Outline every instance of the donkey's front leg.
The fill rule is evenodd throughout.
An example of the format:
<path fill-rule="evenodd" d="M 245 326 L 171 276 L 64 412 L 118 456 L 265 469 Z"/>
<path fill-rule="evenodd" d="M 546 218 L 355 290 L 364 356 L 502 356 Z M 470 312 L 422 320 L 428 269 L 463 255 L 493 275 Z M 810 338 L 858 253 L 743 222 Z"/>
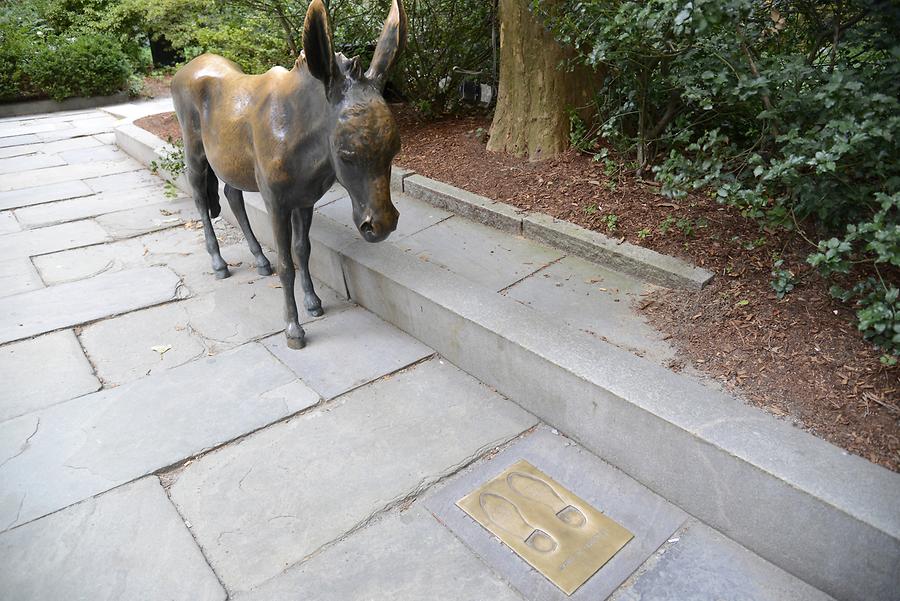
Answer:
<path fill-rule="evenodd" d="M 294 292 L 295 272 L 292 254 L 292 235 L 291 210 L 274 207 L 270 206 L 271 221 L 278 257 L 278 272 L 284 295 L 284 306 L 285 330 L 288 348 L 301 349 L 305 346 L 305 333 L 299 322 Z"/>
<path fill-rule="evenodd" d="M 309 315 L 317 317 L 323 315 L 322 302 L 316 294 L 309 270 L 309 261 L 311 249 L 311 244 L 309 235 L 313 213 L 313 207 L 308 208 L 298 208 L 293 211 L 292 219 L 294 234 L 294 249 L 299 263 L 301 283 L 304 293 L 304 305 Z"/>

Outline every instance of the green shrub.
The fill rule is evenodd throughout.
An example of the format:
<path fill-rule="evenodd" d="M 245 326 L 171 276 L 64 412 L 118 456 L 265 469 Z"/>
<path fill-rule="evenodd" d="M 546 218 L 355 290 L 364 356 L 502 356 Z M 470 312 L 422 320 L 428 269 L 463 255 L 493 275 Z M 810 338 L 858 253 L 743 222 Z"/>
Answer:
<path fill-rule="evenodd" d="M 25 60 L 30 52 L 30 45 L 25 31 L 12 25 L 0 24 L 0 100 L 8 100 L 24 96 L 27 85 L 24 66 Z"/>
<path fill-rule="evenodd" d="M 93 33 L 74 38 L 56 38 L 37 50 L 30 59 L 27 67 L 29 77 L 36 88 L 54 99 L 59 100 L 74 96 L 108 95 L 125 89 L 132 72 L 128 57 L 116 43 L 108 38 Z"/>
<path fill-rule="evenodd" d="M 678 198 L 694 191 L 705 191 L 764 225 L 808 230 L 806 237 L 821 239 L 808 261 L 840 286 L 838 297 L 857 304 L 859 325 L 865 336 L 888 351 L 900 355 L 900 341 L 889 333 L 893 317 L 900 314 L 895 284 L 900 264 L 900 44 L 900 4 L 881 0 L 831 0 L 813 3 L 746 0 L 668 0 L 588 2 L 569 0 L 548 3 L 532 0 L 533 10 L 550 25 L 559 40 L 579 49 L 581 62 L 601 68 L 607 75 L 597 100 L 598 126 L 581 137 L 597 134 L 637 158 L 640 173 L 654 173 L 665 194 Z M 780 295 L 790 292 L 788 272 L 778 264 L 773 270 L 773 286 Z"/>

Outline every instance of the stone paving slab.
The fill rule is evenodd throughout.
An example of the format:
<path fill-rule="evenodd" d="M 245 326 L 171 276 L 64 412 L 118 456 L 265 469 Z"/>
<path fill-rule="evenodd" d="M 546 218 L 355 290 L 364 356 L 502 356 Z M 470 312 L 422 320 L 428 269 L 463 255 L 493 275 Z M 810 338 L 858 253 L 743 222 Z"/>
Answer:
<path fill-rule="evenodd" d="M 518 601 L 522 599 L 417 504 L 407 511 L 392 513 L 310 559 L 248 593 L 235 595 L 235 601 L 298 601 L 312 599 L 319 601 L 381 600 L 400 601 L 420 601 L 428 599 L 443 601 Z"/>
<path fill-rule="evenodd" d="M 178 298 L 180 278 L 169 269 L 162 267 L 151 267 L 99 275 L 85 280 L 57 285 L 0 299 L 0 344 L 17 340 L 166 302 Z"/>
<path fill-rule="evenodd" d="M 21 227 L 12 211 L 2 211 L 0 214 L 0 235 L 17 232 L 21 230 Z"/>
<path fill-rule="evenodd" d="M 317 395 L 297 381 L 293 374 L 258 344 L 251 344 L 217 356 L 204 359 L 112 389 L 99 391 L 0 424 L 0 528 L 8 528 L 37 518 L 197 454 L 290 415 L 319 401 Z"/>
<path fill-rule="evenodd" d="M 93 193 L 92 189 L 83 181 L 72 181 L 46 185 L 41 185 L 10 191 L 0 192 L 0 210 L 28 206 L 60 200 L 86 196 Z"/>
<path fill-rule="evenodd" d="M 288 348 L 283 334 L 278 334 L 262 341 L 268 349 L 325 399 L 330 399 L 368 382 L 407 366 L 432 354 L 432 350 L 408 335 L 361 308 L 355 308 L 340 312 L 328 319 L 311 323 L 305 326 L 307 347 L 299 351 Z"/>
<path fill-rule="evenodd" d="M 102 142 L 93 137 L 85 137 L 68 139 L 50 143 L 40 143 L 6 147 L 7 148 L 0 148 L 0 158 L 6 158 L 37 153 L 54 154 L 66 151 L 86 148 L 103 146 Z"/>
<path fill-rule="evenodd" d="M 86 177 L 83 182 L 95 193 L 100 193 L 110 191 L 127 191 L 136 188 L 152 185 L 160 185 L 160 179 L 145 169 L 127 170 L 120 173 L 116 173 L 112 172 L 108 175 L 100 175 L 96 177 Z"/>
<path fill-rule="evenodd" d="M 97 391 L 102 385 L 94 375 L 93 370 L 72 330 L 65 330 L 10 344 L 0 347 L 0 382 L 4 382 L 0 391 L 0 422 L 45 408 L 56 403 Z"/>
<path fill-rule="evenodd" d="M 576 257 L 567 257 L 516 284 L 508 290 L 504 294 L 581 330 L 606 340 L 624 349 L 663 364 L 675 358 L 675 349 L 663 340 L 663 334 L 656 330 L 632 309 L 632 304 L 641 300 L 641 295 L 649 293 L 655 287 L 634 277 L 610 270 Z"/>
<path fill-rule="evenodd" d="M 831 597 L 794 577 L 766 561 L 704 524 L 691 519 L 689 527 L 678 534 L 662 553 L 653 558 L 611 597 L 611 601 L 718 601 L 724 599 L 739 601 L 833 601 Z"/>
<path fill-rule="evenodd" d="M 65 129 L 56 131 L 40 132 L 35 134 L 42 142 L 51 142 L 71 138 L 93 135 L 110 132 L 117 122 L 115 119 L 104 120 L 103 118 L 86 120 L 69 129 Z"/>
<path fill-rule="evenodd" d="M 401 216 L 397 230 L 391 234 L 389 240 L 396 241 L 418 232 L 452 217 L 451 213 L 405 195 L 394 193 L 391 198 Z M 317 205 L 319 213 L 347 227 L 356 233 L 357 229 L 352 218 L 352 204 L 348 194 L 330 203 Z"/>
<path fill-rule="evenodd" d="M 39 143 L 42 141 L 34 134 L 25 134 L 16 136 L 0 138 L 0 148 Z"/>
<path fill-rule="evenodd" d="M 396 242 L 396 246 L 422 259 L 436 264 L 459 274 L 476 283 L 497 291 L 507 287 L 552 262 L 561 258 L 565 255 L 560 251 L 509 235 L 492 228 L 460 218 L 454 217 Z"/>
<path fill-rule="evenodd" d="M 48 167 L 54 167 L 68 164 L 68 162 L 59 156 L 40 153 L 31 155 L 9 158 L 0 159 L 0 175 L 15 173 L 26 170 L 40 169 Z"/>
<path fill-rule="evenodd" d="M 637 482 L 563 436 L 553 434 L 548 428 L 541 428 L 489 460 L 477 464 L 466 473 L 456 478 L 426 501 L 426 507 L 471 549 L 525 597 L 533 601 L 593 600 L 606 598 L 686 521 L 688 515 Z M 580 588 L 570 596 L 566 595 L 454 504 L 481 484 L 493 478 L 521 458 L 526 460 L 590 504 L 632 532 L 634 538 Z"/>
<path fill-rule="evenodd" d="M 64 160 L 67 164 L 78 164 L 95 161 L 115 161 L 122 160 L 130 156 L 114 146 L 106 145 L 100 145 L 91 147 L 72 149 L 59 152 L 57 156 Z"/>
<path fill-rule="evenodd" d="M 189 219 L 198 219 L 198 214 L 193 200 L 181 197 L 176 199 L 100 215 L 95 221 L 115 239 L 129 238 L 181 225 Z"/>
<path fill-rule="evenodd" d="M 110 239 L 106 232 L 96 222 L 85 220 L 43 228 L 23 231 L 0 236 L 0 257 L 25 257 L 43 254 L 105 242 Z"/>
<path fill-rule="evenodd" d="M 283 331 L 284 327 L 282 290 L 276 276 L 255 278 L 245 284 L 235 282 L 234 286 L 221 286 L 209 293 L 189 300 L 184 304 L 191 329 L 203 337 L 212 352 L 220 352 L 225 349 Z M 301 324 L 322 320 L 354 305 L 323 284 L 315 281 L 317 293 L 322 301 L 326 317 L 312 318 L 302 309 L 303 293 L 299 286 L 294 293 L 301 311 L 300 320 Z"/>
<path fill-rule="evenodd" d="M 101 194 L 43 204 L 17 209 L 15 213 L 20 223 L 27 228 L 44 227 L 50 225 L 94 217 L 107 213 L 128 210 L 147 205 L 168 202 L 162 186 L 144 186 L 146 187 L 123 191 L 112 191 Z"/>
<path fill-rule="evenodd" d="M 143 242 L 145 237 L 121 240 L 105 244 L 100 244 L 57 252 L 34 257 L 32 261 L 46 284 L 53 285 L 84 279 L 108 272 L 119 271 L 129 268 L 143 267 L 149 264 L 144 259 L 146 247 Z"/>
<path fill-rule="evenodd" d="M 74 127 L 71 122 L 65 121 L 23 120 L 1 123 L 0 126 L 0 138 L 4 138 L 12 136 L 19 136 L 29 134 L 35 134 L 53 131 L 57 131 L 70 129 Z"/>
<path fill-rule="evenodd" d="M 85 326 L 80 335 L 81 343 L 94 366 L 97 374 L 107 386 L 120 385 L 148 375 L 159 373 L 207 355 L 209 351 L 203 339 L 192 330 L 185 306 L 186 300 L 133 312 Z"/>
<path fill-rule="evenodd" d="M 12 174 L 5 174 L 0 181 L 0 191 L 8 191 L 32 187 L 38 185 L 44 185 L 117 174 L 143 169 L 143 165 L 129 158 L 117 161 L 100 161 L 92 163 L 73 165 L 67 165 L 22 171 Z"/>
<path fill-rule="evenodd" d="M 8 601 L 25 601 L 126 599 L 145 601 L 224 601 L 226 595 L 155 477 L 148 477 L 0 535 L 0 596 Z"/>
<path fill-rule="evenodd" d="M 0 298 L 34 290 L 45 287 L 30 259 L 26 257 L 10 257 L 0 260 Z"/>
<path fill-rule="evenodd" d="M 355 391 L 321 410 L 308 413 L 254 434 L 237 445 L 229 446 L 195 461 L 182 472 L 170 490 L 170 496 L 188 521 L 207 558 L 230 591 L 246 590 L 272 578 L 389 505 L 417 491 L 533 425 L 534 418 L 445 361 L 435 359 Z M 354 364 L 346 360 L 341 368 Z"/>

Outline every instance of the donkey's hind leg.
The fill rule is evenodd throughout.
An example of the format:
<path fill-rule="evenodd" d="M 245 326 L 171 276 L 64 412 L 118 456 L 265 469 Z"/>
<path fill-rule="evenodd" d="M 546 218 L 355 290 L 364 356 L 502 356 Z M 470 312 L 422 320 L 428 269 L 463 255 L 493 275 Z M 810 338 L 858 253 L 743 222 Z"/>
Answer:
<path fill-rule="evenodd" d="M 246 211 L 242 191 L 231 187 L 227 183 L 224 188 L 224 193 L 229 203 L 229 205 L 243 232 L 251 252 L 255 258 L 258 273 L 265 276 L 272 275 L 272 271 L 270 263 L 265 256 L 259 243 L 252 230 Z"/>
<path fill-rule="evenodd" d="M 216 177 L 205 158 L 186 157 L 186 173 L 193 192 L 194 200 L 203 225 L 206 248 L 209 254 L 216 279 L 223 279 L 230 276 L 227 264 L 221 255 L 215 232 L 212 225 L 211 212 L 215 211 L 214 217 L 218 215 L 220 208 L 218 197 L 218 182 Z"/>

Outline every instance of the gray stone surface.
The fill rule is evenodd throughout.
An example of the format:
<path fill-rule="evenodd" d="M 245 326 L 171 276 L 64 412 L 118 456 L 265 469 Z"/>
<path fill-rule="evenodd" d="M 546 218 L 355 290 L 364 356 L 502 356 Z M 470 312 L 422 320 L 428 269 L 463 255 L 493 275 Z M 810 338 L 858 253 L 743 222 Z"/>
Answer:
<path fill-rule="evenodd" d="M 0 393 L 0 422 L 67 400 L 99 390 L 101 384 L 94 375 L 92 367 L 86 358 L 78 341 L 70 329 L 10 344 L 0 347 L 0 380 L 3 384 Z M 53 375 L 49 377 L 36 376 L 37 365 L 43 373 Z"/>
<path fill-rule="evenodd" d="M 426 501 L 426 506 L 440 522 L 451 530 L 489 566 L 527 598 L 533 600 L 588 600 L 605 599 L 689 518 L 684 512 L 563 436 L 556 435 L 546 428 L 540 428 L 489 460 L 480 462 L 452 481 Z M 496 476 L 521 458 L 526 460 L 597 509 L 632 532 L 635 537 L 571 596 L 567 596 L 507 547 L 454 504 L 479 486 Z"/>
<path fill-rule="evenodd" d="M 189 465 L 170 489 L 171 498 L 193 526 L 193 532 L 209 561 L 230 591 L 247 590 L 275 576 L 376 513 L 414 493 L 534 424 L 534 418 L 449 364 L 436 359 L 394 376 L 357 390 L 321 411 L 308 413 L 254 434 L 238 445 L 226 447 Z"/>
<path fill-rule="evenodd" d="M 77 398 L 0 424 L 0 521 L 0 530 L 37 518 L 175 463 L 302 410 L 317 401 L 317 395 L 297 381 L 293 374 L 259 345 L 251 344 L 118 387 Z"/>
<path fill-rule="evenodd" d="M 8 601 L 92 600 L 191 601 L 224 601 L 225 594 L 156 478 L 148 477 L 39 520 L 0 535 L 0 596 Z"/>
<path fill-rule="evenodd" d="M 396 246 L 421 260 L 439 265 L 495 292 L 507 287 L 550 263 L 565 256 L 560 251 L 500 232 L 493 228 L 460 218 L 452 218 L 421 232 L 397 241 Z"/>
<path fill-rule="evenodd" d="M 0 159 L 0 174 L 7 174 L 16 173 L 20 171 L 65 165 L 68 163 L 57 155 L 52 155 L 40 153 L 30 155 Z"/>
<path fill-rule="evenodd" d="M 8 257 L 0 261 L 0 298 L 42 288 L 44 285 L 30 259 L 26 257 Z"/>
<path fill-rule="evenodd" d="M 85 220 L 36 229 L 7 234 L 0 237 L 0 257 L 24 257 L 55 252 L 62 250 L 95 244 L 109 240 L 107 233 L 96 222 Z"/>
<path fill-rule="evenodd" d="M 8 147 L 0 149 L 0 158 L 7 158 L 11 157 L 38 153 L 55 154 L 67 151 L 102 146 L 103 143 L 92 137 L 82 137 L 80 138 L 73 138 L 50 143 L 40 143 Z"/>
<path fill-rule="evenodd" d="M 444 601 L 521 601 L 521 597 L 511 590 L 465 547 L 416 503 L 410 510 L 392 513 L 298 566 L 292 568 L 249 593 L 235 595 L 235 601 L 336 601 L 365 600 L 418 601 L 429 599 Z"/>
<path fill-rule="evenodd" d="M 0 210 L 4 209 L 15 208 L 59 200 L 86 196 L 93 193 L 90 187 L 78 180 L 56 184 L 40 185 L 0 193 Z"/>
<path fill-rule="evenodd" d="M 58 156 L 69 164 L 76 164 L 97 161 L 114 161 L 123 160 L 129 156 L 114 146 L 108 145 L 102 145 L 86 148 L 72 149 L 59 152 Z"/>
<path fill-rule="evenodd" d="M 64 121 L 31 120 L 24 119 L 22 120 L 12 121 L 0 123 L 0 138 L 13 136 L 17 136 L 69 129 L 73 128 L 72 123 Z"/>
<path fill-rule="evenodd" d="M 97 223 L 115 239 L 128 238 L 180 225 L 191 219 L 196 219 L 198 215 L 193 200 L 181 198 L 170 201 L 165 201 L 136 208 L 103 214 L 96 218 Z"/>
<path fill-rule="evenodd" d="M 0 235 L 16 232 L 21 230 L 21 227 L 12 211 L 2 211 L 0 214 Z"/>
<path fill-rule="evenodd" d="M 658 253 L 649 249 L 611 239 L 597 232 L 591 231 L 569 222 L 557 220 L 547 215 L 539 213 L 531 213 L 523 221 L 523 233 L 528 238 L 536 240 L 609 267 L 615 270 L 632 274 L 660 285 L 679 288 L 700 289 L 713 278 L 713 274 L 707 270 L 692 265 L 678 258 Z"/>
<path fill-rule="evenodd" d="M 64 130 L 36 133 L 35 135 L 42 141 L 47 142 L 51 142 L 65 139 L 111 132 L 116 120 L 109 118 L 95 118 L 88 120 L 80 121 L 73 128 Z"/>
<path fill-rule="evenodd" d="M 154 175 L 145 169 L 140 169 L 136 166 L 133 170 L 128 170 L 120 173 L 108 172 L 111 174 L 94 176 L 84 180 L 84 182 L 92 191 L 97 193 L 116 190 L 126 190 L 153 184 L 157 185 L 161 182 L 160 178 Z"/>
<path fill-rule="evenodd" d="M 128 158 L 117 161 L 104 161 L 75 165 L 68 165 L 21 171 L 14 174 L 6 174 L 0 182 L 0 191 L 7 191 L 32 187 L 38 182 L 42 185 L 78 180 L 133 171 L 143 167 L 132 159 Z"/>
<path fill-rule="evenodd" d="M 664 551 L 650 560 L 635 576 L 611 597 L 611 601 L 719 601 L 725 599 L 732 601 L 832 601 L 831 597 L 812 587 L 769 563 L 712 529 L 692 519 L 688 528 L 680 533 Z"/>
<path fill-rule="evenodd" d="M 269 336 L 284 329 L 283 310 L 283 295 L 276 277 L 260 277 L 245 284 L 236 282 L 234 286 L 224 286 L 186 302 L 185 307 L 191 330 L 204 337 L 208 348 L 215 353 L 249 341 Z M 318 318 L 310 317 L 302 308 L 303 293 L 298 285 L 296 293 L 298 305 L 301 309 L 300 322 L 305 323 L 318 319 L 323 320 L 352 305 L 322 283 L 317 283 L 316 290 L 323 303 L 325 317 Z"/>
<path fill-rule="evenodd" d="M 846 453 L 798 429 L 687 378 L 540 316 L 536 311 L 383 245 L 352 244 L 340 248 L 345 275 L 353 300 L 441 352 L 460 367 L 519 402 L 611 463 L 771 562 L 842 600 L 863 594 L 871 599 L 891 599 L 890 592 L 900 588 L 900 516 L 886 499 L 900 498 L 900 476 Z M 827 571 L 821 568 L 823 557 L 833 558 Z"/>
<path fill-rule="evenodd" d="M 48 286 L 92 277 L 103 273 L 144 266 L 149 263 L 144 260 L 146 248 L 141 237 L 67 250 L 35 257 L 32 260 L 43 280 Z"/>
<path fill-rule="evenodd" d="M 97 374 L 107 386 L 123 384 L 144 376 L 161 372 L 207 355 L 209 351 L 203 339 L 191 329 L 185 305 L 186 300 L 132 312 L 86 326 L 81 332 L 80 338 L 86 352 L 96 369 Z"/>
<path fill-rule="evenodd" d="M 324 398 L 330 399 L 366 383 L 407 366 L 433 353 L 431 349 L 364 310 L 357 308 L 340 312 L 327 319 L 305 325 L 307 347 L 299 351 L 289 349 L 282 334 L 275 335 L 263 341 L 267 348 Z"/>
<path fill-rule="evenodd" d="M 517 235 L 522 234 L 522 221 L 524 213 L 507 204 L 486 198 L 438 181 L 416 174 L 403 179 L 403 189 L 406 194 L 490 227 Z"/>
<path fill-rule="evenodd" d="M 142 188 L 109 192 L 75 199 L 71 199 L 18 209 L 15 214 L 23 225 L 30 228 L 43 226 L 92 217 L 106 213 L 128 210 L 147 205 L 167 202 L 163 186 L 147 186 Z"/>
<path fill-rule="evenodd" d="M 37 143 L 41 141 L 35 134 L 26 134 L 22 135 L 9 137 L 4 137 L 0 138 L 0 147 L 9 147 Z"/>
<path fill-rule="evenodd" d="M 162 303 L 178 298 L 180 279 L 171 271 L 162 266 L 104 274 L 89 279 L 36 290 L 0 299 L 0 343 L 23 339 L 39 334 L 86 323 L 98 319 Z"/>
<path fill-rule="evenodd" d="M 504 294 L 565 323 L 660 364 L 666 364 L 676 356 L 675 349 L 663 340 L 664 335 L 648 324 L 644 318 L 632 308 L 632 304 L 641 301 L 641 295 L 649 293 L 654 287 L 636 278 L 610 270 L 576 257 L 568 257 L 528 277 L 507 290 Z"/>
<path fill-rule="evenodd" d="M 394 205 L 400 213 L 400 217 L 397 230 L 391 234 L 389 241 L 396 241 L 436 224 L 453 216 L 449 212 L 405 195 L 395 193 L 392 198 Z M 336 221 L 347 227 L 356 233 L 357 229 L 352 219 L 352 206 L 349 196 L 346 196 L 318 209 L 319 213 Z"/>
<path fill-rule="evenodd" d="M 51 99 L 43 100 L 35 100 L 18 103 L 6 104 L 0 109 L 0 115 L 7 116 L 28 115 L 41 116 L 48 113 L 52 114 L 59 111 L 77 111 L 82 112 L 83 109 L 92 108 L 122 101 L 128 98 L 127 94 L 123 92 L 112 95 L 100 97 L 81 97 L 69 98 L 62 101 L 56 101 Z M 69 118 L 73 115 L 69 114 L 65 118 Z"/>

